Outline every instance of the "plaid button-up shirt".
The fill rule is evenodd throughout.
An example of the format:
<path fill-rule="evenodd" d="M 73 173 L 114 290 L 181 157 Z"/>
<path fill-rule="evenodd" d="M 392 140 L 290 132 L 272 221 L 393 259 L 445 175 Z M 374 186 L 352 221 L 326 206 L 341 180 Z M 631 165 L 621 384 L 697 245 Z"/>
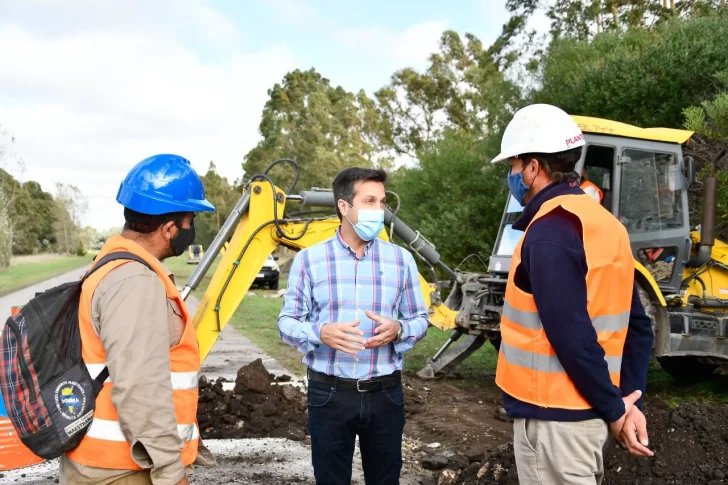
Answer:
<path fill-rule="evenodd" d="M 363 257 L 359 258 L 343 239 L 337 229 L 335 237 L 299 252 L 292 263 L 283 307 L 278 320 L 278 328 L 282 340 L 304 354 L 303 363 L 313 370 L 338 377 L 365 379 L 387 375 L 402 369 L 404 352 L 412 348 L 415 343 L 425 335 L 428 327 L 428 315 L 421 290 L 418 271 L 414 258 L 407 250 L 377 238 L 367 244 Z M 378 315 L 400 321 L 403 325 L 404 335 L 401 341 L 377 348 L 361 350 L 355 355 L 335 350 L 322 343 L 320 339 L 321 327 L 327 323 L 361 321 L 357 328 L 364 332 L 364 340 L 374 336 L 373 331 L 378 325 L 366 316 L 365 309 Z"/>

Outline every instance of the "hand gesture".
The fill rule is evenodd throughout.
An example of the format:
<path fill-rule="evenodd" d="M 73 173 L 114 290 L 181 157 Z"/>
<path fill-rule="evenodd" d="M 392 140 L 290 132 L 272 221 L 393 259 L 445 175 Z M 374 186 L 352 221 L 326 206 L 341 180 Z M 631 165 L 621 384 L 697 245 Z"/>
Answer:
<path fill-rule="evenodd" d="M 628 396 L 621 399 L 624 401 L 624 413 L 621 418 L 609 424 L 609 429 L 617 440 L 621 443 L 626 446 L 630 453 L 634 450 L 641 454 L 635 456 L 652 456 L 652 452 L 638 442 L 634 434 L 638 433 L 641 441 L 647 443 L 647 422 L 644 416 L 637 406 L 633 405 L 642 396 L 642 391 L 638 390 Z M 628 440 L 629 445 L 625 444 L 625 440 Z M 643 455 L 640 453 L 646 453 L 649 455 Z"/>
<path fill-rule="evenodd" d="M 618 439 L 627 449 L 631 455 L 641 457 L 654 456 L 654 452 L 647 448 L 648 444 L 648 436 L 646 426 L 646 419 L 644 415 L 637 406 L 633 406 L 631 410 L 626 416 L 622 430 Z"/>
<path fill-rule="evenodd" d="M 366 341 L 365 346 L 368 349 L 377 348 L 388 344 L 396 339 L 399 331 L 399 325 L 397 321 L 377 315 L 367 309 L 364 314 L 378 325 L 374 330 L 375 336 L 370 338 Z"/>
<path fill-rule="evenodd" d="M 338 350 L 354 355 L 359 351 L 364 350 L 366 341 L 360 337 L 364 335 L 363 331 L 356 328 L 360 323 L 359 319 L 352 322 L 334 323 L 328 323 L 322 326 L 320 337 L 322 342 L 329 347 Z"/>

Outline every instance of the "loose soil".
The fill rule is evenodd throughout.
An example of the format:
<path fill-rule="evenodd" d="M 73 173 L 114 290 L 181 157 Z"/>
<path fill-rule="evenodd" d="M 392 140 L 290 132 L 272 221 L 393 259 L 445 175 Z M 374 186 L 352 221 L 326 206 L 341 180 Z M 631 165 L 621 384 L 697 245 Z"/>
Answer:
<path fill-rule="evenodd" d="M 486 451 L 510 440 L 512 435 L 512 424 L 504 414 L 498 412 L 502 401 L 501 391 L 495 384 L 493 375 L 465 379 L 458 375 L 445 379 L 424 380 L 419 378 L 413 373 L 404 373 L 406 423 L 405 430 L 405 437 L 427 444 L 440 443 L 436 448 L 427 447 L 428 451 L 455 448 L 465 454 L 482 456 Z"/>
<path fill-rule="evenodd" d="M 673 409 L 661 400 L 655 399 L 647 402 L 644 410 L 647 421 L 651 449 L 655 452 L 655 456 L 648 458 L 631 457 L 616 441 L 611 440 L 605 452 L 605 477 L 602 485 L 644 484 L 651 485 L 703 484 L 716 485 L 728 483 L 728 405 L 714 406 L 699 404 L 685 404 Z M 455 473 L 460 473 L 455 483 L 464 485 L 479 484 L 490 484 L 513 485 L 518 483 L 512 445 L 509 443 L 489 453 L 485 460 L 470 464 Z"/>
<path fill-rule="evenodd" d="M 512 444 L 512 424 L 500 408 L 501 394 L 490 375 L 457 383 L 457 378 L 424 380 L 406 372 L 403 377 L 406 403 L 405 462 L 406 473 L 421 473 L 423 482 L 449 485 L 518 484 Z M 602 485 L 648 484 L 655 485 L 728 484 L 728 405 L 685 404 L 673 409 L 660 399 L 651 399 L 645 405 L 651 449 L 655 450 L 655 458 L 634 458 L 612 439 L 605 450 L 605 477 Z M 292 385 L 276 381 L 259 359 L 240 369 L 232 392 L 223 390 L 222 379 L 212 383 L 201 378 L 198 418 L 203 438 L 242 438 L 277 437 L 300 441 L 308 441 L 306 393 Z M 270 458 L 253 456 L 244 458 L 250 463 Z"/>
<path fill-rule="evenodd" d="M 412 441 L 414 450 L 430 452 L 455 447 L 464 449 L 471 454 L 483 454 L 489 449 L 510 439 L 511 425 L 497 411 L 501 396 L 490 377 L 478 383 L 470 381 L 471 388 L 465 389 L 443 380 L 421 380 L 413 374 L 406 374 L 404 378 L 406 419 L 405 436 Z M 203 439 L 274 437 L 303 441 L 308 436 L 306 395 L 297 387 L 279 381 L 286 381 L 285 377 L 276 382 L 273 375 L 266 370 L 261 360 L 257 360 L 239 369 L 234 390 L 223 390 L 223 378 L 210 383 L 203 376 L 199 383 L 198 421 Z M 438 443 L 436 447 L 423 446 Z"/>
<path fill-rule="evenodd" d="M 233 390 L 223 390 L 224 379 L 218 379 L 212 384 L 203 375 L 199 382 L 198 421 L 202 439 L 231 439 L 269 437 L 274 438 L 285 438 L 297 441 L 303 441 L 307 435 L 306 400 L 305 395 L 296 387 L 289 385 L 274 385 L 274 376 L 265 369 L 261 359 L 258 359 L 239 369 Z"/>

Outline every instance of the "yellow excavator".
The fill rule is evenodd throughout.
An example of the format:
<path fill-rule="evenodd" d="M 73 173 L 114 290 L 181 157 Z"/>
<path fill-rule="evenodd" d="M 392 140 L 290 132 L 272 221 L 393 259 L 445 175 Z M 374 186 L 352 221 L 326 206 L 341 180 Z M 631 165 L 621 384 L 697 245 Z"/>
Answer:
<path fill-rule="evenodd" d="M 587 171 L 589 180 L 597 184 L 604 194 L 602 202 L 628 229 L 635 259 L 635 273 L 639 294 L 656 331 L 653 353 L 664 369 L 677 378 L 696 378 L 711 374 L 719 367 L 728 366 L 728 316 L 728 245 L 715 239 L 716 215 L 716 179 L 708 176 L 702 181 L 703 217 L 699 230 L 689 227 L 688 187 L 697 182 L 694 160 L 683 156 L 682 145 L 688 142 L 693 132 L 661 128 L 645 129 L 609 120 L 573 115 L 583 132 L 587 143 L 575 171 Z M 296 161 L 285 159 L 274 161 L 263 174 L 252 176 L 244 188 L 243 194 L 182 290 L 184 299 L 197 287 L 223 248 L 221 260 L 193 318 L 203 361 L 242 301 L 268 255 L 281 245 L 298 251 L 333 237 L 340 220 L 333 214 L 334 200 L 332 191 L 319 189 L 293 194 L 299 171 Z M 511 254 L 522 233 L 511 228 L 523 208 L 511 197 L 507 202 L 486 273 L 457 272 L 442 261 L 435 247 L 420 233 L 407 226 L 389 207 L 385 210 L 385 228 L 379 237 L 391 241 L 394 234 L 429 268 L 430 280 L 420 274 L 419 278 L 432 325 L 451 334 L 447 342 L 418 374 L 423 377 L 436 377 L 452 369 L 488 341 L 498 350 L 500 342 L 499 324 Z M 278 163 L 289 163 L 297 173 L 293 183 L 285 192 L 276 186 L 267 174 Z M 331 213 L 311 218 L 310 211 L 286 213 L 287 206 L 331 207 Z M 437 281 L 435 266 L 447 275 L 447 281 Z M 442 289 L 451 289 L 443 302 Z"/>

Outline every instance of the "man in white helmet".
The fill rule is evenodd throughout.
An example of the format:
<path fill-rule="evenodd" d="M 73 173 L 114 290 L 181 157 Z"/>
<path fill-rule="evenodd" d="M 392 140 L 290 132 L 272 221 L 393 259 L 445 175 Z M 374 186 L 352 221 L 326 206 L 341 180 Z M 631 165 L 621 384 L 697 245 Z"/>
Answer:
<path fill-rule="evenodd" d="M 519 110 L 506 128 L 502 141 L 502 152 L 492 162 L 509 161 L 508 186 L 513 196 L 525 209 L 512 228 L 525 232 L 513 253 L 501 321 L 501 340 L 495 383 L 504 391 L 504 408 L 514 420 L 514 448 L 520 484 L 600 484 L 604 474 L 602 450 L 610 432 L 636 456 L 649 456 L 645 419 L 638 406 L 644 392 L 653 336 L 650 318 L 646 316 L 634 284 L 634 263 L 627 232 L 617 219 L 580 189 L 575 167 L 585 143 L 581 130 L 567 114 L 555 106 L 538 104 Z"/>

